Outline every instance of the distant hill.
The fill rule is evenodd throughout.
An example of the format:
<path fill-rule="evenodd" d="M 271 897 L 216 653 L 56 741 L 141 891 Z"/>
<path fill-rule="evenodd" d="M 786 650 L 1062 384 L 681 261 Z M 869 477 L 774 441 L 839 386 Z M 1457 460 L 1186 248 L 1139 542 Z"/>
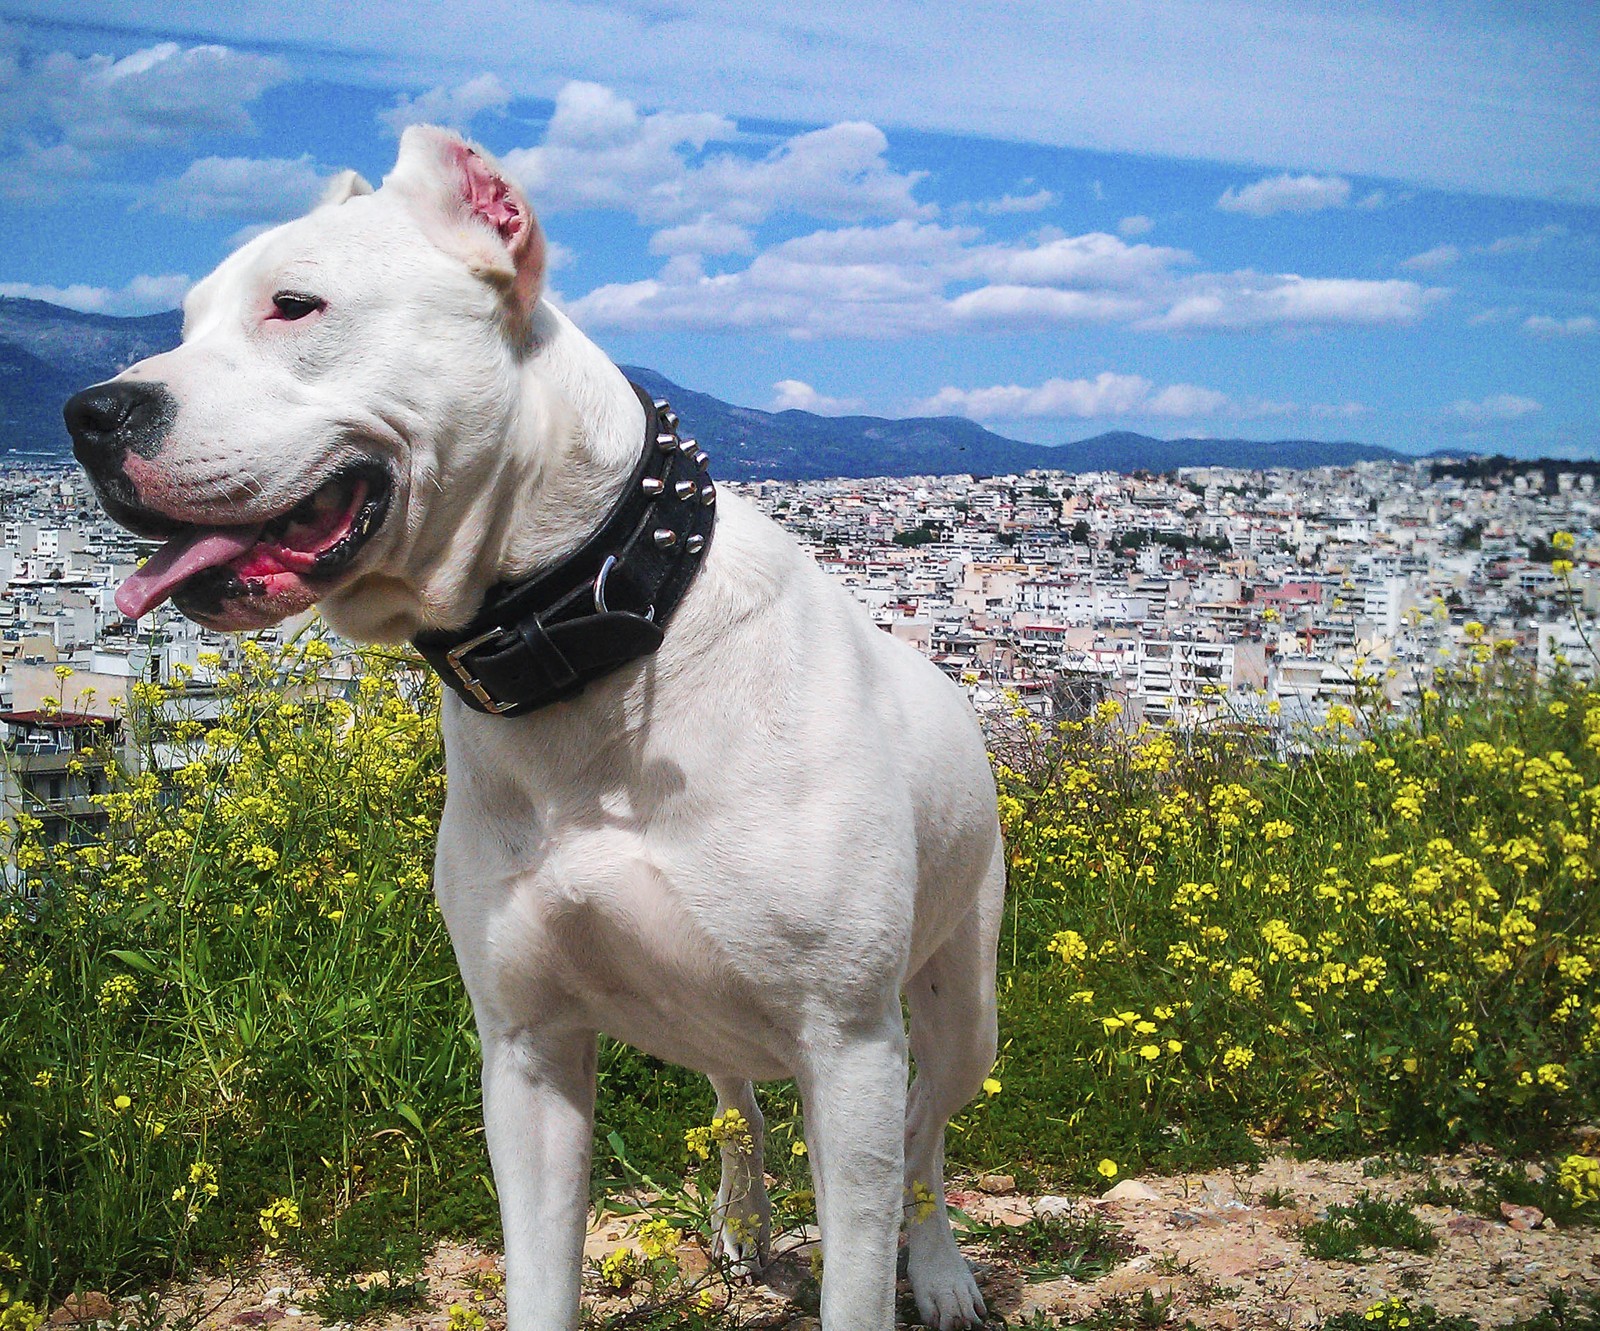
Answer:
<path fill-rule="evenodd" d="M 1390 449 L 1357 443 L 1290 440 L 1267 442 L 1238 439 L 1180 439 L 1166 441 L 1130 432 L 1112 432 L 1054 447 L 1006 439 L 962 417 L 888 419 L 868 416 L 825 417 L 794 409 L 775 413 L 735 406 L 675 384 L 647 368 L 624 365 L 624 370 L 649 392 L 670 398 L 685 424 L 712 454 L 715 473 L 738 479 L 800 479 L 958 473 L 1002 474 L 1038 468 L 1071 471 L 1166 471 L 1177 467 L 1213 465 L 1247 468 L 1340 466 L 1363 460 L 1394 460 L 1405 456 Z"/>
<path fill-rule="evenodd" d="M 182 315 L 176 311 L 135 318 L 83 313 L 36 300 L 0 298 L 0 458 L 8 450 L 70 455 L 70 443 L 61 418 L 61 406 L 75 391 L 110 377 L 133 362 L 178 344 Z"/>
<path fill-rule="evenodd" d="M 676 384 L 646 367 L 623 367 L 647 391 L 670 398 L 686 426 L 712 454 L 714 474 L 731 479 L 803 479 L 957 473 L 1002 474 L 1038 468 L 1071 471 L 1166 471 L 1183 466 L 1217 465 L 1253 469 L 1272 467 L 1306 468 L 1404 457 L 1391 449 L 1357 443 L 1304 440 L 1187 439 L 1163 440 L 1128 432 L 1113 432 L 1054 447 L 1008 439 L 961 417 L 882 418 L 869 416 L 826 417 L 794 409 L 776 413 L 733 405 Z M 136 318 L 81 313 L 35 300 L 0 298 L 0 459 L 10 450 L 70 456 L 70 444 L 60 417 L 60 405 L 76 390 L 113 376 L 128 364 L 178 344 L 182 316 L 176 311 Z"/>

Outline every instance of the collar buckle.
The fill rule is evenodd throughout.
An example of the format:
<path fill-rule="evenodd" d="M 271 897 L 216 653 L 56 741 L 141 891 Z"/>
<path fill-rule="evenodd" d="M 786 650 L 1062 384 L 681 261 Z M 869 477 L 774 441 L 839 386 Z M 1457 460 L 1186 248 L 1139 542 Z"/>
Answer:
<path fill-rule="evenodd" d="M 445 654 L 446 660 L 469 694 L 489 712 L 498 715 L 512 710 L 517 704 L 500 702 L 489 693 L 482 683 L 463 662 L 463 658 L 477 648 L 502 635 L 506 630 L 496 627 L 451 648 Z"/>

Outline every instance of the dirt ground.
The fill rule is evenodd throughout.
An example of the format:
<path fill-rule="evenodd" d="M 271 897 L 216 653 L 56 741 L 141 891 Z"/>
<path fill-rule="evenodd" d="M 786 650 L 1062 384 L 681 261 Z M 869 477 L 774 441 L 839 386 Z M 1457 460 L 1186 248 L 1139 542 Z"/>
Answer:
<path fill-rule="evenodd" d="M 1361 1263 L 1316 1261 L 1304 1253 L 1295 1230 L 1332 1203 L 1348 1202 L 1364 1191 L 1400 1200 L 1426 1180 L 1424 1172 L 1365 1178 L 1360 1162 L 1325 1163 L 1272 1158 L 1258 1170 L 1126 1180 L 1104 1198 L 1030 1197 L 1007 1190 L 1007 1179 L 985 1178 L 978 1187 L 952 1189 L 950 1201 L 977 1220 L 1018 1225 L 1038 1216 L 1099 1212 L 1121 1226 L 1136 1250 L 1111 1272 L 1094 1281 L 1052 1280 L 1033 1283 L 976 1244 L 967 1248 L 991 1312 L 990 1326 L 1022 1325 L 1040 1309 L 1051 1319 L 1079 1320 L 1119 1296 L 1136 1304 L 1147 1289 L 1158 1299 L 1172 1295 L 1167 1321 L 1221 1331 L 1309 1328 L 1333 1314 L 1397 1296 L 1473 1317 L 1489 1328 L 1540 1309 L 1549 1290 L 1600 1294 L 1600 1230 L 1557 1228 L 1534 1212 L 1495 1221 L 1449 1207 L 1414 1206 L 1441 1241 L 1431 1255 L 1381 1250 Z M 284 1324 L 277 1331 L 315 1331 L 325 1325 L 299 1301 L 311 1290 L 306 1274 L 269 1261 L 234 1279 L 198 1282 L 163 1292 L 169 1328 L 192 1324 L 194 1331 Z M 489 1331 L 504 1328 L 499 1256 L 470 1245 L 442 1244 L 426 1266 L 427 1305 L 362 1324 L 378 1331 L 445 1331 L 453 1305 L 479 1314 Z M 816 1331 L 818 1322 L 805 1308 L 811 1245 L 805 1235 L 787 1239 L 760 1282 L 732 1294 L 740 1326 Z M 57 1327 L 95 1320 L 128 1323 L 130 1310 L 91 1293 L 54 1310 L 50 1321 Z M 1469 1160 L 1441 1158 L 1421 1163 L 1444 1184 L 1472 1185 Z M 596 1260 L 628 1238 L 614 1220 L 590 1234 L 586 1250 Z M 683 1248 L 679 1258 L 687 1274 L 706 1271 L 699 1248 Z M 590 1305 L 598 1312 L 617 1311 L 589 1280 Z M 1292 1207 L 1268 1207 L 1263 1197 L 1294 1198 Z M 477 1324 L 457 1313 L 458 1331 Z"/>

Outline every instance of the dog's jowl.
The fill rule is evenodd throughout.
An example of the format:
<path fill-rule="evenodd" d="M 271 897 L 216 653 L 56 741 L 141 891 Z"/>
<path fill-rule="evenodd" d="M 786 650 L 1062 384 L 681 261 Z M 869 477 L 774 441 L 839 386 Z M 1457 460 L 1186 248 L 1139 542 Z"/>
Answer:
<path fill-rule="evenodd" d="M 754 1150 L 724 1152 L 720 1248 L 754 1274 L 765 1260 L 770 1226 L 752 1081 L 793 1077 L 800 1090 L 824 1247 L 822 1322 L 829 1331 L 890 1329 L 901 1230 L 920 1317 L 938 1329 L 976 1325 L 984 1304 L 947 1224 L 941 1183 L 944 1127 L 989 1073 L 995 1050 L 994 962 L 1004 877 L 994 789 L 978 729 L 960 691 L 914 651 L 885 634 L 777 527 L 728 491 L 671 407 L 645 397 L 540 294 L 546 247 L 528 203 L 486 155 L 443 130 L 410 128 L 380 190 L 346 173 L 311 214 L 251 240 L 190 293 L 181 345 L 73 398 L 66 411 L 78 455 L 115 519 L 166 543 L 117 593 L 124 612 L 141 616 L 168 598 L 200 623 L 226 630 L 270 625 L 317 602 L 336 629 L 361 641 L 414 641 L 448 684 L 442 720 L 451 782 L 437 849 L 436 888 L 482 1036 L 485 1128 L 503 1215 L 511 1331 L 576 1327 L 600 1031 L 704 1073 L 751 1125 Z"/>

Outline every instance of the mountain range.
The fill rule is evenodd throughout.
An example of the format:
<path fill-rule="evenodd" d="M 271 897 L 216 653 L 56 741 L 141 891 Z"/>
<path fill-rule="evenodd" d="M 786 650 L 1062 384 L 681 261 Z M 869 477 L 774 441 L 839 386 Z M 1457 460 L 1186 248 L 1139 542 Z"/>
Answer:
<path fill-rule="evenodd" d="M 1072 443 L 1047 447 L 1006 438 L 961 417 L 822 416 L 799 410 L 772 412 L 733 405 L 674 383 L 645 367 L 623 366 L 629 376 L 654 395 L 670 399 L 686 427 L 712 455 L 713 474 L 734 480 L 958 474 L 1008 474 L 1037 468 L 1070 471 L 1168 471 L 1181 466 L 1217 465 L 1254 469 L 1270 467 L 1308 468 L 1406 457 L 1388 448 L 1351 442 L 1185 438 L 1165 440 L 1128 432 L 1110 432 Z M 80 312 L 33 300 L 0 297 L 0 461 L 9 456 L 70 458 L 70 445 L 59 413 L 62 402 L 78 389 L 111 377 L 130 363 L 178 344 L 182 316 L 176 311 L 134 318 Z"/>

